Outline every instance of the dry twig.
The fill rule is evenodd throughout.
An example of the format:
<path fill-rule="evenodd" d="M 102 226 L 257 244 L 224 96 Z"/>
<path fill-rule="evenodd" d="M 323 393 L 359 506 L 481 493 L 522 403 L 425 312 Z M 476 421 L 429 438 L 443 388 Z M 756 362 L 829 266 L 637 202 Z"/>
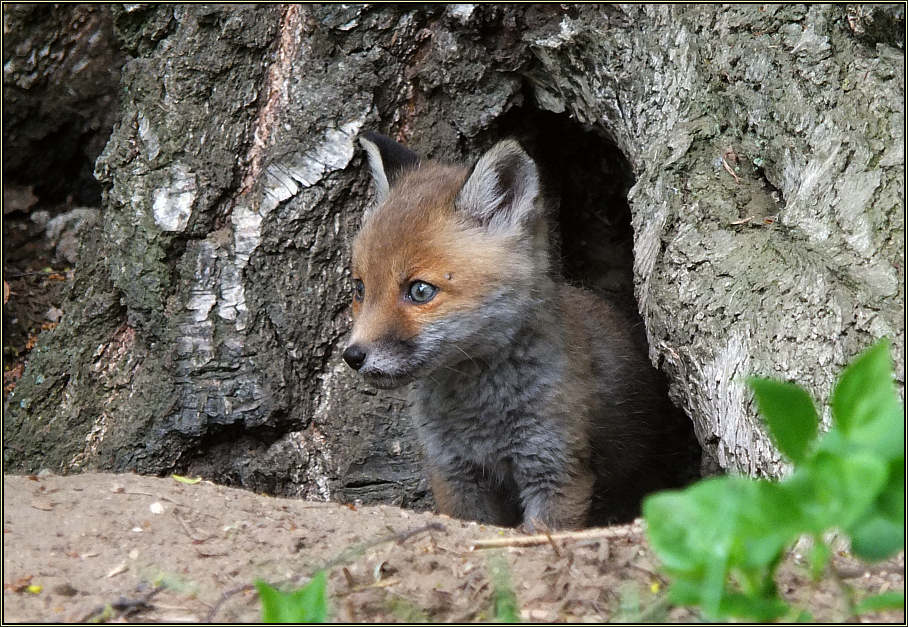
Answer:
<path fill-rule="evenodd" d="M 229 590 L 222 593 L 221 597 L 211 608 L 204 622 L 210 623 L 214 622 L 214 618 L 222 605 L 228 600 L 234 596 L 241 593 L 253 590 L 254 586 L 251 584 L 246 584 Z"/>
<path fill-rule="evenodd" d="M 598 528 L 574 532 L 550 533 L 527 536 L 519 536 L 515 537 L 482 539 L 474 541 L 471 550 L 475 550 L 508 547 L 519 547 L 536 546 L 551 543 L 555 540 L 571 540 L 575 541 L 608 538 L 626 537 L 633 534 L 635 530 L 628 528 Z"/>
<path fill-rule="evenodd" d="M 723 166 L 728 173 L 735 179 L 736 183 L 740 183 L 740 179 L 731 167 L 727 162 L 724 155 L 721 160 Z"/>

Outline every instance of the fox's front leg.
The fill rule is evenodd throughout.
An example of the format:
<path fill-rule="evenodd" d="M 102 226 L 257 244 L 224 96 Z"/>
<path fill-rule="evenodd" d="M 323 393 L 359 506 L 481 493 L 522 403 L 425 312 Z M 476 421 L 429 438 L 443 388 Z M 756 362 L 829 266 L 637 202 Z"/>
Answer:
<path fill-rule="evenodd" d="M 545 469 L 534 467 L 520 469 L 517 475 L 523 509 L 523 525 L 527 532 L 537 531 L 539 527 L 553 529 L 578 529 L 587 526 L 592 501 L 595 478 L 592 469 L 586 466 L 576 467 L 560 472 L 551 472 L 555 469 Z"/>
<path fill-rule="evenodd" d="M 521 508 L 515 489 L 508 490 L 501 482 L 489 473 L 485 472 L 466 462 L 458 463 L 450 463 L 443 465 L 430 463 L 429 474 L 429 481 L 439 512 L 459 519 L 470 520 L 503 526 L 514 526 L 521 522 Z"/>

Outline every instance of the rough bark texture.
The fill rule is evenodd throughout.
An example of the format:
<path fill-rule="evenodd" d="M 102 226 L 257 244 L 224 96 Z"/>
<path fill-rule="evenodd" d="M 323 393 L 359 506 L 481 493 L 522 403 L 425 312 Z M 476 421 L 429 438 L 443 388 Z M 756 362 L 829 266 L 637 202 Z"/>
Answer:
<path fill-rule="evenodd" d="M 785 467 L 759 425 L 741 379 L 754 372 L 796 380 L 824 398 L 848 358 L 883 334 L 894 339 L 899 382 L 904 382 L 904 98 L 903 11 L 855 11 L 846 6 L 735 6 L 455 5 L 431 7 L 130 5 L 114 21 L 126 49 L 136 57 L 124 67 L 119 123 L 96 169 L 106 193 L 102 223 L 85 249 L 62 325 L 44 340 L 6 407 L 7 470 L 86 468 L 191 473 L 278 494 L 422 505 L 427 497 L 406 413 L 406 393 L 368 390 L 340 361 L 347 326 L 349 244 L 369 195 L 368 178 L 354 138 L 364 128 L 389 132 L 431 158 L 470 158 L 504 136 L 517 136 L 539 161 L 552 196 L 559 199 L 565 274 L 619 299 L 635 291 L 655 362 L 670 376 L 673 398 L 691 414 L 712 465 L 771 476 Z"/>
<path fill-rule="evenodd" d="M 110 6 L 83 4 L 59 5 L 45 4 L 3 4 L 3 167 L 5 184 L 33 185 L 38 197 L 46 201 L 62 201 L 71 195 L 76 204 L 99 205 L 100 189 L 92 176 L 93 164 L 103 149 L 115 121 L 115 100 L 120 68 L 125 60 L 113 40 Z"/>

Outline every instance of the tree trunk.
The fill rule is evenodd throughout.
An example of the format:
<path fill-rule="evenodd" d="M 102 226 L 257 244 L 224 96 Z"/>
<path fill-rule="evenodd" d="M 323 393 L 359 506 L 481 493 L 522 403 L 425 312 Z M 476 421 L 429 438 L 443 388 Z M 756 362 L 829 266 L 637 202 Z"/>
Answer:
<path fill-rule="evenodd" d="M 115 97 L 120 68 L 125 60 L 113 41 L 110 7 L 105 4 L 3 4 L 3 168 L 5 189 L 13 182 L 26 186 L 33 186 L 37 196 L 46 202 L 63 202 L 69 195 L 76 204 L 96 206 L 100 203 L 100 189 L 92 174 L 94 163 L 101 152 L 115 122 Z"/>
<path fill-rule="evenodd" d="M 340 360 L 349 323 L 348 247 L 370 194 L 356 135 L 367 128 L 391 133 L 420 154 L 443 159 L 470 159 L 505 135 L 519 138 L 538 161 L 558 212 L 565 275 L 621 302 L 635 294 L 654 361 L 670 378 L 673 399 L 691 415 L 712 466 L 776 476 L 785 468 L 759 423 L 742 380 L 752 372 L 794 379 L 825 399 L 838 372 L 853 354 L 883 334 L 893 338 L 899 382 L 904 383 L 904 100 L 903 10 L 823 6 L 466 5 L 424 7 L 337 5 L 132 5 L 116 14 L 115 25 L 132 59 L 122 71 L 120 121 L 95 169 L 106 193 L 102 222 L 84 249 L 62 324 L 43 340 L 7 406 L 5 462 L 8 470 L 130 469 L 143 473 L 185 472 L 276 494 L 425 506 L 428 497 L 407 415 L 408 394 L 367 389 Z"/>

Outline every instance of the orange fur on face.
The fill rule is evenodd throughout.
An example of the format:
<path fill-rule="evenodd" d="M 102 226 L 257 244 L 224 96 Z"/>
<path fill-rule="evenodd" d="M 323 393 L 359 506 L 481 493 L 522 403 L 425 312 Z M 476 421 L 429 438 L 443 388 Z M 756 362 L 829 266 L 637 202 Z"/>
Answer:
<path fill-rule="evenodd" d="M 502 273 L 521 273 L 520 262 L 514 254 L 512 237 L 490 235 L 455 210 L 455 199 L 469 172 L 465 168 L 429 163 L 407 174 L 392 190 L 385 202 L 368 216 L 354 244 L 353 257 L 353 277 L 364 282 L 365 294 L 363 302 L 353 301 L 354 323 L 353 342 L 369 343 L 382 339 L 406 340 L 417 335 L 425 325 L 454 311 L 477 308 L 488 292 L 501 282 Z M 428 282 L 439 290 L 427 303 L 414 303 L 407 298 L 408 287 L 416 280 Z"/>

